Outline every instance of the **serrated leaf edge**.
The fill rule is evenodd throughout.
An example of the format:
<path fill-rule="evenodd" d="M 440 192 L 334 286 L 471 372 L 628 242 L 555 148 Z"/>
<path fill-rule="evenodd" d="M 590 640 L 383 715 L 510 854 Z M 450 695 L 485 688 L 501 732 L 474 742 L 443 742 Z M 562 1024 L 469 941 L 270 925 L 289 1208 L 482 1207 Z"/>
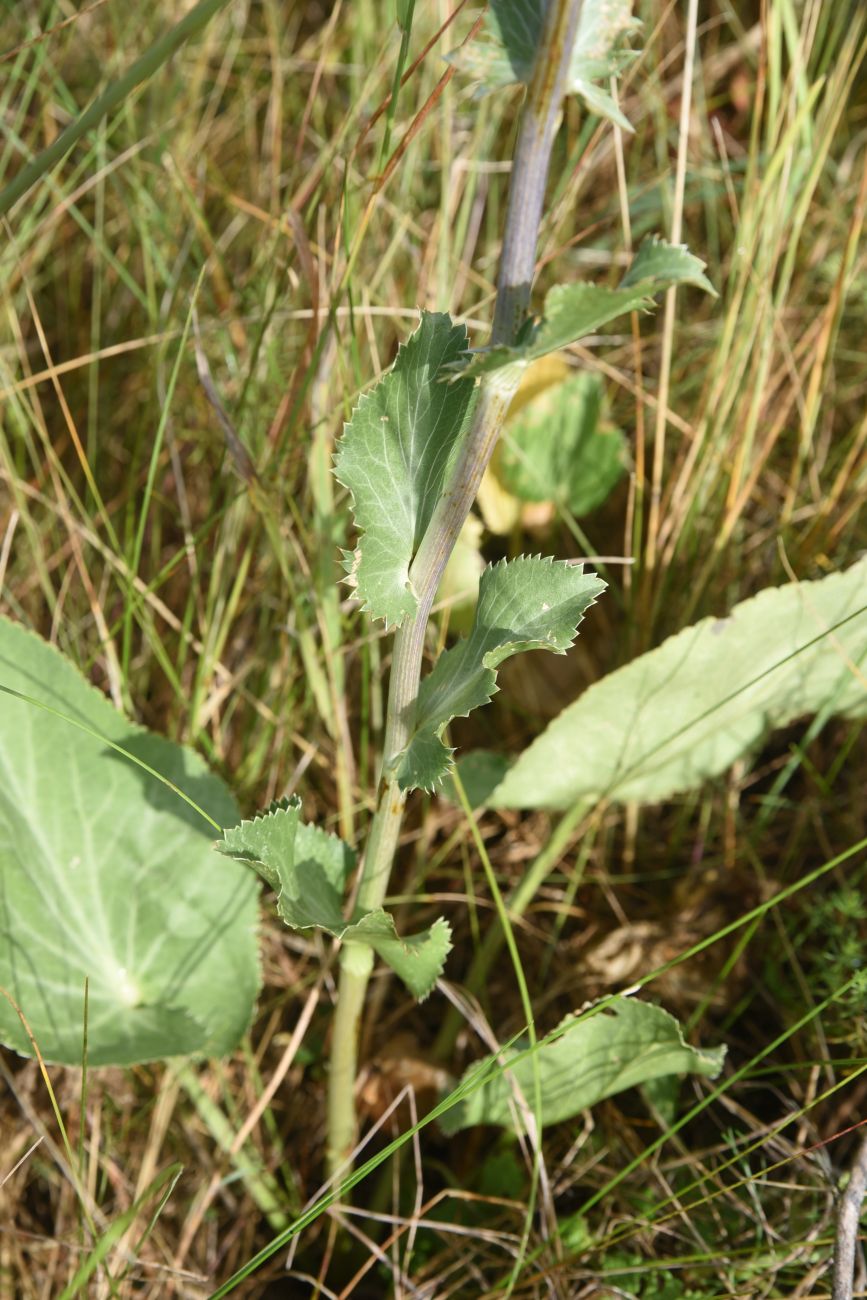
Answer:
<path fill-rule="evenodd" d="M 482 667 L 493 674 L 490 692 L 486 700 L 464 712 L 457 712 L 438 727 L 432 730 L 432 734 L 442 744 L 444 755 L 444 767 L 440 774 L 429 783 L 403 786 L 398 775 L 397 779 L 402 790 L 420 789 L 430 794 L 435 794 L 443 779 L 453 771 L 456 748 L 445 744 L 442 739 L 442 734 L 454 719 L 470 717 L 470 713 L 490 702 L 500 690 L 497 680 L 499 666 L 511 655 L 539 648 L 553 654 L 565 655 L 575 644 L 580 624 L 608 585 L 604 584 L 587 605 L 574 625 L 568 645 L 561 648 L 538 641 L 529 642 L 517 641 L 505 643 L 484 654 L 481 661 Z M 584 561 L 577 564 L 550 556 L 543 556 L 540 552 L 534 555 L 522 555 L 512 559 L 504 557 L 486 567 L 491 570 L 533 562 L 579 570 L 584 575 Z M 410 749 L 412 742 L 425 729 L 421 727 L 416 730 L 408 745 L 395 756 L 390 765 L 390 769 L 399 774 L 402 761 Z M 505 654 L 500 652 L 511 646 L 518 647 Z M 462 637 L 456 644 L 466 641 L 468 637 Z"/>
<path fill-rule="evenodd" d="M 640 244 L 624 277 L 626 280 L 634 264 L 645 248 L 649 246 L 651 250 L 660 247 L 681 253 L 697 264 L 698 269 L 694 277 L 662 282 L 653 292 L 664 292 L 669 288 L 681 285 L 690 285 L 704 291 L 714 298 L 719 296 L 710 279 L 705 274 L 708 265 L 700 256 L 690 250 L 686 243 L 673 243 L 657 232 L 646 236 Z M 631 284 L 627 283 L 626 287 L 639 289 L 642 285 L 654 283 L 653 277 L 646 277 Z"/>
<path fill-rule="evenodd" d="M 348 576 L 342 581 L 354 590 L 358 589 L 357 574 L 361 561 L 364 540 L 369 530 L 357 525 L 356 500 L 354 491 L 340 474 L 342 448 L 355 416 L 369 403 L 395 370 L 399 361 L 421 328 L 426 316 L 441 316 L 447 319 L 451 328 L 463 330 L 464 340 L 468 339 L 467 327 L 463 322 L 454 320 L 449 312 L 436 312 L 418 307 L 418 324 L 408 337 L 399 341 L 397 351 L 391 364 L 372 388 L 362 393 L 351 414 L 349 421 L 345 421 L 332 458 L 332 471 L 338 483 L 349 493 L 353 517 L 358 533 L 357 545 L 353 551 L 341 549 L 341 562 Z M 398 619 L 389 620 L 388 616 L 375 612 L 366 598 L 359 598 L 360 611 L 368 614 L 375 620 L 382 620 L 386 631 L 400 627 L 406 618 L 414 614 L 418 607 L 418 595 L 409 578 L 404 586 L 411 602 Z M 458 369 L 454 374 L 446 376 L 453 382 L 470 376 Z M 442 371 L 450 371 L 451 367 L 460 365 L 457 360 L 442 367 Z"/>
<path fill-rule="evenodd" d="M 287 928 L 298 931 L 319 930 L 341 942 L 348 941 L 363 944 L 379 952 L 378 944 L 382 942 L 396 943 L 410 961 L 422 959 L 423 952 L 408 941 L 424 934 L 422 930 L 418 936 L 402 936 L 399 932 L 392 913 L 381 907 L 357 913 L 342 927 L 330 927 L 314 922 L 304 926 L 289 921 L 281 914 L 280 901 L 283 891 L 282 887 L 274 890 L 278 915 Z M 278 800 L 273 800 L 267 809 L 258 810 L 252 817 L 243 819 L 234 826 L 226 829 L 223 840 L 216 842 L 215 848 L 224 855 L 239 861 L 239 851 L 232 850 L 225 840 L 226 833 L 239 832 L 280 813 L 287 814 L 297 809 L 300 815 L 301 800 L 295 795 Z M 434 977 L 428 990 L 420 995 L 411 990 L 420 1002 L 428 996 L 444 968 L 446 957 L 453 947 L 451 925 L 444 917 L 438 917 L 428 928 L 424 945 L 444 937 L 445 946 Z M 394 932 L 390 935 L 371 938 L 359 931 L 359 926 L 370 917 L 385 918 Z M 306 828 L 325 838 L 345 845 L 341 838 L 310 822 Z M 260 861 L 251 851 L 250 858 L 240 858 L 241 862 Z M 383 955 L 382 960 L 389 962 Z"/>

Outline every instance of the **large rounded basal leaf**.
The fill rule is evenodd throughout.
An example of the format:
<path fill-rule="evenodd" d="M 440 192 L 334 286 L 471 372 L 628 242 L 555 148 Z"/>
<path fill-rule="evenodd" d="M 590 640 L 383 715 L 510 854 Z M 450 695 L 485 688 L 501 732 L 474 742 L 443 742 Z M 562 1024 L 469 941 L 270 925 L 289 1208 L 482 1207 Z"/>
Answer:
<path fill-rule="evenodd" d="M 192 1052 L 219 1054 L 232 1050 L 249 1023 L 259 981 L 257 946 L 257 887 L 252 874 L 213 853 L 214 828 L 171 789 L 81 727 L 120 746 L 180 788 L 222 827 L 239 819 L 230 793 L 194 753 L 131 724 L 58 651 L 24 628 L 0 618 L 0 685 L 43 702 L 47 709 L 0 692 L 0 982 L 23 1011 L 45 1058 L 70 1065 L 82 1060 L 85 980 L 88 985 L 88 1060 L 93 1064 L 125 1064 Z M 0 995 L 0 1038 L 21 1052 L 32 1053 L 32 1046 L 11 1003 Z"/>
<path fill-rule="evenodd" d="M 762 741 L 769 731 L 811 714 L 863 716 L 867 713 L 867 559 L 841 574 L 766 590 L 734 607 L 726 618 L 708 618 L 666 640 L 662 645 L 592 685 L 527 748 L 486 800 L 492 806 L 565 808 L 583 797 L 656 802 L 719 774 Z"/>

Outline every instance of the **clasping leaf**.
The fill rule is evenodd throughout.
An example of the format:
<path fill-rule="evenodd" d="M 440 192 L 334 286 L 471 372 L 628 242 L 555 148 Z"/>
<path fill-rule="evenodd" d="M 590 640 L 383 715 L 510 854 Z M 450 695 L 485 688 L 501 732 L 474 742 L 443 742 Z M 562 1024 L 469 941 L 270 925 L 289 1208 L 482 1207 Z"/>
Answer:
<path fill-rule="evenodd" d="M 300 800 L 293 798 L 272 803 L 268 810 L 223 832 L 223 839 L 216 844 L 217 851 L 253 867 L 277 893 L 277 912 L 286 925 L 298 929 L 319 928 L 337 939 L 369 945 L 390 965 L 416 997 L 422 1000 L 432 989 L 450 949 L 450 927 L 444 919 L 438 919 L 428 930 L 404 939 L 398 935 L 392 916 L 381 907 L 365 912 L 358 909 L 350 921 L 343 916 L 342 904 L 347 881 L 355 865 L 355 853 L 341 839 L 300 820 Z"/>
<path fill-rule="evenodd" d="M 442 654 L 431 672 L 420 685 L 415 735 L 396 761 L 398 780 L 403 789 L 422 788 L 433 789 L 449 770 L 452 753 L 440 738 L 449 721 L 487 703 L 496 690 L 496 669 L 501 662 L 517 652 L 539 648 L 563 654 L 573 642 L 583 615 L 606 585 L 594 574 L 584 574 L 583 566 L 537 557 L 523 557 L 510 562 L 502 561 L 485 569 L 480 581 L 479 598 L 470 635 Z"/>
<path fill-rule="evenodd" d="M 491 0 L 480 36 L 449 55 L 449 60 L 477 81 L 477 97 L 507 85 L 529 82 L 542 31 L 546 7 L 545 0 Z M 570 63 L 567 93 L 577 94 L 593 113 L 614 121 L 628 132 L 633 128 L 607 92 L 607 84 L 634 56 L 634 52 L 624 46 L 623 41 L 640 27 L 640 22 L 632 16 L 632 0 L 584 0 Z"/>
<path fill-rule="evenodd" d="M 422 312 L 420 326 L 399 350 L 394 365 L 378 385 L 359 402 L 339 444 L 335 464 L 337 479 L 352 492 L 355 521 L 361 537 L 348 565 L 349 576 L 366 611 L 390 625 L 397 625 L 418 606 L 409 579 L 410 565 L 442 491 L 453 456 L 466 424 L 475 388 L 469 376 L 448 384 L 439 381 L 467 350 L 466 328 L 453 324 L 448 314 Z"/>
<path fill-rule="evenodd" d="M 683 246 L 670 244 L 658 238 L 650 238 L 643 243 L 617 289 L 582 282 L 555 286 L 546 295 L 542 320 L 514 345 L 499 345 L 473 352 L 466 363 L 459 362 L 450 368 L 463 378 L 492 372 L 517 362 L 528 363 L 577 341 L 623 315 L 640 310 L 651 310 L 654 306 L 654 295 L 676 285 L 689 284 L 715 296 L 713 286 L 704 274 L 705 264 Z"/>

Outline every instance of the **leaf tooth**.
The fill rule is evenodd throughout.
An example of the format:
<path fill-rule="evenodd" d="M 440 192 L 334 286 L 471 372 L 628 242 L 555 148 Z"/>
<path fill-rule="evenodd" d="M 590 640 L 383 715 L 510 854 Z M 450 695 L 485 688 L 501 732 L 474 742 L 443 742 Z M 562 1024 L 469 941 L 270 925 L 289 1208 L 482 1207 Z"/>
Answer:
<path fill-rule="evenodd" d="M 469 381 L 457 391 L 448 391 L 435 383 L 443 366 L 466 348 L 466 326 L 452 322 L 448 314 L 421 311 L 418 328 L 399 347 L 392 367 L 370 391 L 361 396 L 337 446 L 333 464 L 335 476 L 349 491 L 358 535 L 353 573 L 366 611 L 392 628 L 417 607 L 417 596 L 410 588 L 403 590 L 418 540 L 441 491 L 449 451 L 465 425 L 474 385 Z"/>
<path fill-rule="evenodd" d="M 300 812 L 302 805 L 300 797 L 295 794 L 272 801 L 267 808 L 257 810 L 250 818 L 244 818 L 234 826 L 223 828 L 223 835 L 231 831 L 239 831 L 245 828 L 254 826 L 256 822 L 265 820 L 270 817 L 283 813 L 289 813 L 296 809 Z"/>

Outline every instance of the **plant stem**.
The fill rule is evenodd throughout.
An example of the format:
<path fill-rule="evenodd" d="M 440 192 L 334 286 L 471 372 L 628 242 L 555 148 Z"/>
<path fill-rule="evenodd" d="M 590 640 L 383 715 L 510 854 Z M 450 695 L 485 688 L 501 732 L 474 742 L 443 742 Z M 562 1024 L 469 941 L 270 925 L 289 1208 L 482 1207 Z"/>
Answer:
<path fill-rule="evenodd" d="M 399 628 L 395 637 L 384 747 L 384 784 L 372 824 L 358 892 L 358 905 L 366 909 L 380 905 L 386 895 L 407 797 L 393 777 L 394 762 L 412 736 L 428 620 L 440 579 L 477 492 L 524 367 L 516 364 L 482 377 L 472 421 L 456 462 L 448 487 L 439 501 L 408 575 L 417 599 L 417 609 Z M 550 0 L 524 105 L 512 171 L 491 344 L 513 344 L 528 313 L 548 172 L 582 0 Z M 355 1119 L 353 1091 L 360 1019 L 372 965 L 362 962 L 353 944 L 346 944 L 342 950 L 338 1005 L 333 1034 L 329 1100 L 328 1161 L 332 1172 L 344 1164 L 354 1139 Z"/>

